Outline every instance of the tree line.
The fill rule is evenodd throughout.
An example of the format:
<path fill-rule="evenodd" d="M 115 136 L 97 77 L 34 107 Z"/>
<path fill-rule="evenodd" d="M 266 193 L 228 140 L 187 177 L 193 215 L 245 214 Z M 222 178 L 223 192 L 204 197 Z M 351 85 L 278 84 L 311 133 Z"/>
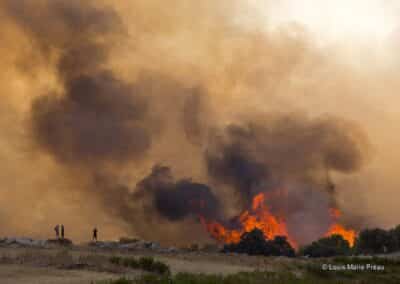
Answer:
<path fill-rule="evenodd" d="M 294 257 L 295 256 L 322 257 L 327 257 L 345 255 L 359 255 L 382 254 L 400 251 L 400 224 L 396 227 L 388 230 L 378 228 L 370 229 L 365 229 L 361 231 L 356 239 L 353 247 L 350 247 L 349 242 L 339 235 L 334 235 L 320 239 L 302 247 L 296 252 L 284 236 L 278 236 L 271 240 L 267 239 L 261 230 L 255 229 L 242 235 L 239 243 L 225 245 L 222 252 L 229 253 L 245 253 L 251 255 L 280 256 Z"/>

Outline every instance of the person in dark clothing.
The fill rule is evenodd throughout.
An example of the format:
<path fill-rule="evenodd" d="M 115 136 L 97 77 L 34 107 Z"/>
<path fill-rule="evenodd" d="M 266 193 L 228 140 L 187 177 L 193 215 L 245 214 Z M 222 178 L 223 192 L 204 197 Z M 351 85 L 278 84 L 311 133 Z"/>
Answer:
<path fill-rule="evenodd" d="M 93 229 L 93 241 L 97 242 L 97 235 L 98 231 L 96 227 Z"/>
<path fill-rule="evenodd" d="M 56 238 L 59 239 L 60 237 L 60 226 L 57 224 L 54 228 L 56 234 Z"/>
<path fill-rule="evenodd" d="M 61 228 L 61 239 L 64 239 L 64 226 L 62 223 Z"/>

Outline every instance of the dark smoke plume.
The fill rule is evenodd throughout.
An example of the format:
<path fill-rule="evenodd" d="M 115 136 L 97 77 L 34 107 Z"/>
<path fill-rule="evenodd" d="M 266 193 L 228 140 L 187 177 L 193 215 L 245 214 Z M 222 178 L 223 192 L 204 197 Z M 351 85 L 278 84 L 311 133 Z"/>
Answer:
<path fill-rule="evenodd" d="M 147 98 L 132 86 L 118 79 L 112 72 L 105 69 L 111 47 L 122 34 L 123 28 L 118 15 L 111 9 L 98 8 L 89 2 L 84 4 L 80 1 L 56 1 L 24 2 L 6 1 L 9 11 L 24 30 L 30 34 L 42 55 L 48 58 L 55 56 L 57 60 L 57 69 L 64 88 L 63 94 L 51 94 L 40 97 L 32 103 L 32 114 L 33 132 L 40 144 L 63 162 L 94 163 L 101 161 L 127 160 L 142 156 L 150 146 L 151 138 L 144 121 L 147 117 Z"/>
<path fill-rule="evenodd" d="M 64 162 L 89 163 L 95 163 L 101 161 L 123 161 L 137 158 L 142 156 L 150 146 L 151 140 L 150 135 L 143 122 L 147 113 L 146 99 L 136 94 L 134 88 L 116 79 L 110 73 L 106 72 L 92 76 L 80 76 L 71 81 L 66 87 L 66 93 L 64 97 L 50 96 L 44 96 L 35 101 L 32 108 L 32 115 L 34 127 L 34 133 L 41 145 Z"/>
<path fill-rule="evenodd" d="M 208 186 L 204 184 L 193 182 L 189 180 L 183 180 L 175 181 L 169 168 L 162 166 L 155 166 L 150 175 L 137 184 L 138 189 L 135 195 L 136 197 L 143 196 L 148 196 L 151 198 L 153 205 L 159 215 L 172 221 L 178 221 L 190 216 L 194 217 L 203 216 L 210 218 L 218 218 L 220 213 L 220 204 Z"/>
<path fill-rule="evenodd" d="M 35 139 L 35 143 L 72 171 L 78 168 L 85 170 L 76 176 L 77 181 L 89 181 L 89 185 L 81 185 L 115 218 L 131 222 L 136 212 L 131 204 L 129 187 L 119 182 L 117 177 L 105 167 L 111 165 L 119 167 L 125 163 L 143 158 L 151 146 L 152 140 L 152 120 L 149 114 L 149 97 L 151 96 L 152 82 L 145 79 L 139 84 L 126 83 L 108 68 L 109 55 L 113 45 L 118 44 L 125 32 L 120 18 L 112 8 L 99 6 L 92 2 L 54 0 L 56 1 L 7 1 L 3 4 L 8 14 L 32 41 L 33 46 L 39 55 L 55 65 L 62 91 L 46 93 L 32 101 L 31 116 L 32 135 Z M 81 175 L 87 175 L 82 180 Z"/>
<path fill-rule="evenodd" d="M 199 216 L 211 219 L 220 219 L 222 216 L 221 206 L 220 202 L 211 190 L 211 188 L 205 184 L 194 182 L 188 179 L 175 179 L 170 168 L 165 166 L 156 165 L 152 169 L 148 176 L 139 181 L 133 190 L 123 184 L 118 184 L 116 179 L 109 175 L 97 175 L 94 182 L 93 193 L 101 194 L 104 208 L 114 217 L 124 221 L 129 227 L 129 229 L 133 229 L 143 237 L 173 242 L 187 240 L 189 235 L 193 233 L 196 228 L 200 230 L 199 221 Z M 173 224 L 178 224 L 179 229 L 170 231 Z M 182 226 L 183 222 L 187 222 L 187 226 Z M 168 231 L 168 236 L 161 236 Z"/>
<path fill-rule="evenodd" d="M 259 192 L 265 192 L 276 188 L 285 181 L 298 180 L 311 183 L 315 178 L 323 176 L 326 172 L 331 170 L 336 172 L 349 173 L 357 170 L 362 166 L 365 142 L 362 138 L 353 134 L 355 130 L 352 124 L 334 118 L 318 119 L 310 119 L 301 115 L 275 115 L 262 120 L 240 125 L 230 125 L 221 133 L 212 137 L 209 149 L 206 154 L 208 170 L 211 177 L 220 182 L 230 184 L 246 199 L 250 198 Z"/>

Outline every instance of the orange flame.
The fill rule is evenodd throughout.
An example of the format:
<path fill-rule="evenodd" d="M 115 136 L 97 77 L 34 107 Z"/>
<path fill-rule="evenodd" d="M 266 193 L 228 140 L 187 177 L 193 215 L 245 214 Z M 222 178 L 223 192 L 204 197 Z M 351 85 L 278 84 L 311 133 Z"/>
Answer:
<path fill-rule="evenodd" d="M 238 218 L 239 223 L 241 224 L 241 228 L 236 230 L 227 229 L 219 223 L 215 221 L 208 222 L 202 218 L 200 219 L 212 237 L 221 242 L 226 243 L 238 243 L 242 234 L 246 232 L 249 232 L 256 228 L 262 230 L 267 239 L 272 239 L 277 236 L 286 236 L 289 242 L 293 247 L 297 247 L 297 245 L 289 236 L 284 218 L 279 218 L 273 215 L 265 204 L 265 193 L 260 193 L 253 198 L 251 210 L 248 210 L 242 213 Z"/>
<path fill-rule="evenodd" d="M 206 220 L 202 217 L 200 217 L 201 222 L 213 238 L 222 243 L 228 244 L 240 242 L 241 237 L 243 233 L 249 232 L 256 228 L 262 231 L 267 239 L 272 239 L 278 236 L 285 236 L 292 247 L 297 248 L 298 246 L 296 242 L 289 236 L 285 220 L 286 219 L 273 215 L 266 204 L 266 196 L 264 193 L 260 193 L 253 198 L 251 208 L 240 214 L 236 219 L 241 226 L 237 229 L 230 229 L 225 227 L 220 222 Z M 341 215 L 340 209 L 335 208 L 331 208 L 330 212 L 333 222 L 325 236 L 330 236 L 336 234 L 340 235 L 349 242 L 350 246 L 353 247 L 357 233 L 355 230 L 345 228 L 345 227 L 338 222 Z"/>
<path fill-rule="evenodd" d="M 354 245 L 355 239 L 357 235 L 357 232 L 351 229 L 347 229 L 343 226 L 338 223 L 333 223 L 335 224 L 332 224 L 327 233 L 326 236 L 337 235 L 339 235 L 349 242 L 350 246 L 353 247 Z M 341 212 L 337 209 L 333 207 L 330 211 L 331 215 L 335 221 L 341 216 Z"/>
<path fill-rule="evenodd" d="M 330 228 L 327 234 L 327 236 L 335 235 L 341 235 L 343 238 L 344 239 L 348 241 L 351 247 L 355 246 L 354 245 L 355 239 L 357 234 L 356 231 L 349 229 L 345 229 L 342 225 L 338 224 L 333 224 Z"/>

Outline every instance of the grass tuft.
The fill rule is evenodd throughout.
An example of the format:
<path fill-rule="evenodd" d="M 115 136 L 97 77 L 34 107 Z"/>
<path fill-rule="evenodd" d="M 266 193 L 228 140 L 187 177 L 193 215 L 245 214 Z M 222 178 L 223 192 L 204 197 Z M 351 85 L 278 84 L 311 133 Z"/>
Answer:
<path fill-rule="evenodd" d="M 134 269 L 141 269 L 149 272 L 153 272 L 155 273 L 169 275 L 170 273 L 170 269 L 168 265 L 160 261 L 154 260 L 154 258 L 150 257 L 142 257 L 138 259 L 132 257 L 128 257 L 124 258 L 114 256 L 110 258 L 110 262 L 113 264 L 131 268 Z"/>

